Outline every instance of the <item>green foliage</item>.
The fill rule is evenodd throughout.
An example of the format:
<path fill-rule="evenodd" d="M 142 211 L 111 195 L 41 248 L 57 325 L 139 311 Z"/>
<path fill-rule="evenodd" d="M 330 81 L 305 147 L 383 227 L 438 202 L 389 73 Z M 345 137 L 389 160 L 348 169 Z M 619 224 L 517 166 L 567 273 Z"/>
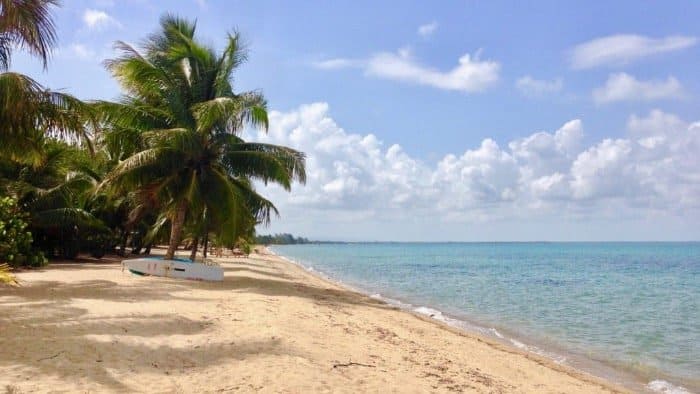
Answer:
<path fill-rule="evenodd" d="M 56 40 L 55 28 L 50 13 L 50 7 L 57 4 L 58 0 L 0 0 L 0 70 L 5 70 L 9 67 L 12 47 L 21 47 L 26 49 L 32 54 L 40 58 L 46 68 L 49 52 Z"/>
<path fill-rule="evenodd" d="M 242 237 L 240 238 L 239 238 L 235 245 L 235 248 L 237 248 L 243 253 L 246 255 L 250 254 L 252 250 L 252 246 L 250 242 L 246 239 Z"/>
<path fill-rule="evenodd" d="M 13 198 L 4 203 L 3 230 L 12 231 L 12 238 L 2 238 L 1 257 L 11 264 L 44 265 L 43 255 L 31 252 L 31 246 L 51 256 L 73 258 L 83 251 L 99 257 L 119 246 L 122 252 L 130 242 L 136 252 L 167 239 L 170 232 L 170 254 L 185 233 L 191 243 L 203 245 L 210 238 L 223 246 L 250 245 L 256 224 L 267 224 L 278 210 L 254 189 L 254 181 L 277 183 L 289 191 L 294 181 L 305 182 L 305 155 L 287 147 L 246 142 L 238 136 L 245 125 L 268 129 L 266 102 L 261 92 L 233 92 L 233 73 L 247 58 L 237 33 L 227 34 L 224 49 L 218 52 L 195 38 L 196 24 L 176 16 L 164 15 L 158 31 L 147 38 L 140 50 L 119 42 L 120 56 L 107 62 L 107 66 L 126 93 L 119 102 L 83 102 L 68 94 L 50 91 L 24 74 L 0 72 L 0 193 Z M 12 48 L 22 48 L 46 62 L 49 51 L 56 39 L 50 13 L 55 0 L 0 0 L 0 71 L 7 70 Z"/>
<path fill-rule="evenodd" d="M 108 61 L 107 66 L 127 94 L 119 103 L 101 102 L 96 104 L 105 126 L 105 140 L 112 146 L 127 149 L 116 154 L 123 158 L 106 177 L 103 183 L 127 190 L 137 190 L 138 197 L 134 209 L 146 206 L 164 213 L 170 224 L 170 247 L 165 257 L 171 257 L 185 230 L 194 229 L 189 239 L 201 238 L 206 233 L 213 233 L 223 244 L 232 244 L 257 222 L 268 223 L 272 213 L 277 213 L 274 205 L 254 191 L 251 180 L 278 183 L 288 190 L 293 180 L 305 182 L 304 155 L 289 148 L 265 144 L 247 143 L 237 136 L 245 125 L 267 128 L 268 122 L 265 99 L 259 92 L 233 93 L 232 73 L 245 59 L 238 34 L 228 34 L 226 48 L 220 54 L 195 39 L 196 26 L 192 22 L 166 14 L 161 20 L 160 30 L 147 38 L 141 51 L 125 43 L 117 43 L 122 56 Z"/>
<path fill-rule="evenodd" d="M 32 247 L 32 233 L 28 231 L 28 214 L 22 211 L 18 206 L 15 200 L 9 197 L 0 198 L 0 263 L 6 263 L 13 267 L 22 266 L 32 266 L 36 267 L 45 265 L 48 262 L 42 253 L 34 251 Z"/>
<path fill-rule="evenodd" d="M 285 233 L 270 235 L 260 235 L 255 237 L 255 243 L 263 245 L 277 244 L 281 245 L 294 244 L 305 244 L 312 243 L 307 238 L 301 237 L 295 237 L 291 234 Z"/>
<path fill-rule="evenodd" d="M 15 277 L 10 272 L 11 268 L 8 264 L 4 263 L 0 265 L 0 284 L 6 284 L 15 286 L 19 284 L 18 283 Z"/>

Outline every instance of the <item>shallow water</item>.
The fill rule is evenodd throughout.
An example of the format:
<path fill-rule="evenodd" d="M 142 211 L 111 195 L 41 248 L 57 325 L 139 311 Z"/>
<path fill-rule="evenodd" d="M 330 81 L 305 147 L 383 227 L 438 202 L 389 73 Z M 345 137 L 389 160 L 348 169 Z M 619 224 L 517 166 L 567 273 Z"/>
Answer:
<path fill-rule="evenodd" d="M 663 392 L 683 392 L 678 386 L 700 392 L 700 243 L 355 243 L 336 244 L 273 246 L 272 250 L 324 274 L 370 293 L 412 304 L 420 312 L 442 317 L 439 311 L 459 319 L 466 327 L 484 331 L 514 344 L 578 367 L 601 364 L 631 374 L 649 383 L 647 388 Z"/>

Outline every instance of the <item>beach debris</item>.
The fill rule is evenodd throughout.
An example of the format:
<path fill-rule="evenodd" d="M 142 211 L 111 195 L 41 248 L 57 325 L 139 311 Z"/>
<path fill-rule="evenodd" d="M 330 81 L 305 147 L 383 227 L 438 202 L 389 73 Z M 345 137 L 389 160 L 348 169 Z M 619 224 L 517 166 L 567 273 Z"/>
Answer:
<path fill-rule="evenodd" d="M 345 363 L 337 363 L 333 364 L 333 368 L 347 367 L 354 366 L 358 366 L 375 368 L 376 366 L 377 365 L 373 365 L 360 363 L 349 361 L 351 362 Z"/>
<path fill-rule="evenodd" d="M 46 357 L 38 359 L 37 362 L 46 360 L 51 359 L 53 359 L 57 357 L 63 353 L 65 353 L 65 351 L 61 351 L 51 356 Z"/>

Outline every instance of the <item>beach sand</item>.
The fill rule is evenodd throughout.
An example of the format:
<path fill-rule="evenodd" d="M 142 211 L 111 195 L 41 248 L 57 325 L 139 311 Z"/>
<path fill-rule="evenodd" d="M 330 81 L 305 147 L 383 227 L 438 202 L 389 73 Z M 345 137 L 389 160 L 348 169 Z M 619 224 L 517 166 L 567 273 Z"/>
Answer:
<path fill-rule="evenodd" d="M 18 273 L 22 288 L 0 287 L 0 392 L 196 392 L 369 392 L 588 393 L 625 391 L 602 380 L 475 335 L 464 333 L 333 284 L 277 257 L 265 254 L 236 259 L 220 259 L 226 275 L 225 282 L 211 283 L 136 276 L 122 270 L 118 260 L 89 263 L 55 264 L 45 269 Z"/>

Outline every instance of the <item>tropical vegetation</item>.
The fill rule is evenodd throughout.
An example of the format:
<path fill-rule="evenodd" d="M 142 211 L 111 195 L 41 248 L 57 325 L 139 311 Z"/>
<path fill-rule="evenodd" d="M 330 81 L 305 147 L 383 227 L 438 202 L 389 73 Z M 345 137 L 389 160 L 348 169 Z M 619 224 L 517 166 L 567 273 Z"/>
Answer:
<path fill-rule="evenodd" d="M 308 239 L 303 237 L 295 237 L 294 235 L 287 233 L 279 233 L 272 235 L 256 235 L 255 240 L 256 244 L 266 245 L 275 244 L 279 245 L 302 244 L 308 244 L 313 242 Z"/>
<path fill-rule="evenodd" d="M 27 50 L 46 66 L 56 37 L 51 15 L 55 0 L 0 0 L 0 138 L 0 203 L 0 264 L 21 265 L 43 265 L 48 257 L 73 258 L 84 252 L 99 258 L 106 253 L 148 253 L 154 244 L 168 243 L 166 258 L 172 258 L 178 246 L 188 247 L 192 259 L 211 244 L 228 247 L 253 244 L 256 225 L 268 223 L 278 212 L 273 203 L 258 193 L 255 186 L 276 183 L 289 190 L 294 182 L 305 182 L 305 159 L 302 153 L 286 147 L 245 141 L 241 136 L 246 128 L 268 129 L 268 119 L 265 99 L 261 92 L 235 92 L 232 75 L 247 58 L 238 33 L 227 34 L 224 49 L 218 52 L 197 38 L 195 23 L 173 15 L 162 16 L 159 28 L 139 48 L 117 41 L 118 56 L 104 63 L 123 90 L 116 101 L 82 101 L 70 95 L 49 90 L 23 74 L 9 71 L 13 48 Z"/>

